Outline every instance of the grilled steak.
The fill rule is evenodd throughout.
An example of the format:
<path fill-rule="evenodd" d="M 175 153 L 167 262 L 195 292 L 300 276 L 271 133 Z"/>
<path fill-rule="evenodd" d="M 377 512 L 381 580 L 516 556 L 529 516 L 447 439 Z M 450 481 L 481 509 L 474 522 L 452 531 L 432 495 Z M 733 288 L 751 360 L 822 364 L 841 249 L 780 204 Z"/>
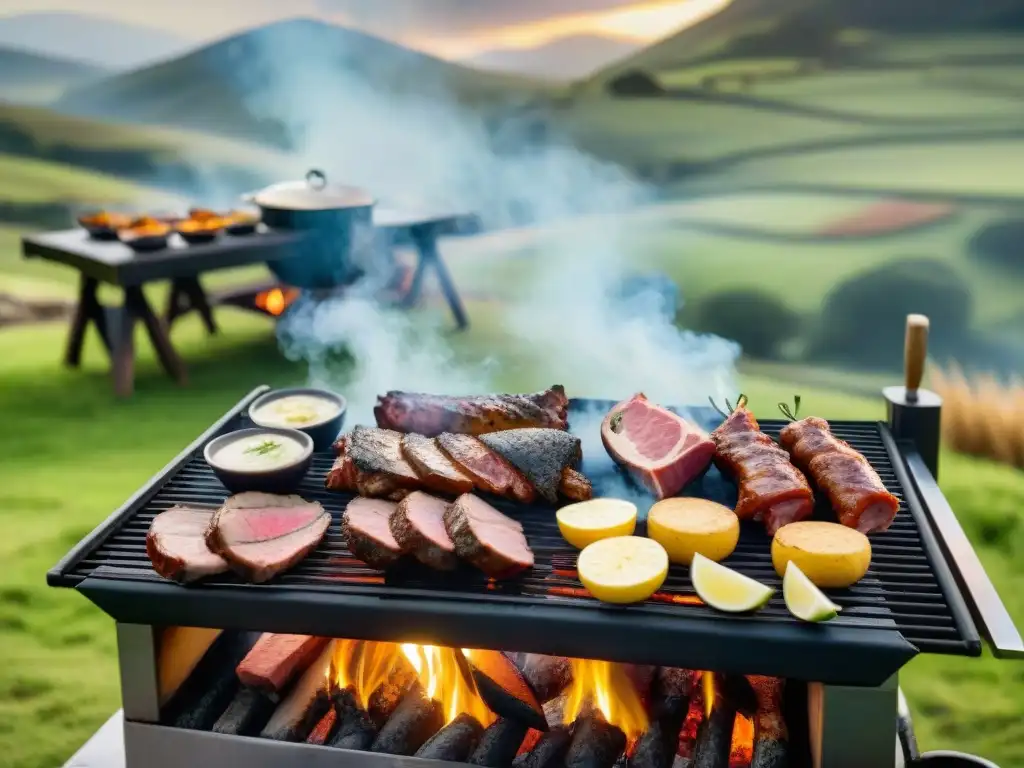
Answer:
<path fill-rule="evenodd" d="M 562 386 L 556 385 L 543 392 L 524 395 L 494 395 L 459 397 L 392 391 L 379 398 L 374 411 L 378 427 L 433 437 L 445 432 L 476 435 L 502 430 L 527 427 L 541 427 L 566 430 L 568 401 Z"/>
<path fill-rule="evenodd" d="M 253 582 L 262 583 L 295 565 L 320 544 L 332 519 L 318 502 L 308 502 L 296 495 L 284 496 L 249 491 L 228 498 L 212 519 L 205 538 L 209 548 L 226 559 L 232 568 Z"/>
<path fill-rule="evenodd" d="M 582 456 L 580 439 L 564 431 L 536 428 L 524 428 L 480 435 L 480 439 L 485 445 L 520 471 L 543 498 L 552 503 L 557 503 L 564 468 L 576 466 Z"/>
<path fill-rule="evenodd" d="M 214 510 L 175 506 L 157 515 L 151 523 L 146 539 L 146 550 L 155 571 L 165 578 L 184 583 L 225 572 L 230 567 L 224 559 L 210 550 L 206 543 L 205 534 L 214 515 Z"/>
<path fill-rule="evenodd" d="M 491 577 L 497 579 L 511 578 L 534 564 L 534 556 L 523 533 L 521 524 L 505 515 L 481 499 L 471 494 L 463 494 L 444 513 L 445 528 L 455 547 L 456 554 Z"/>
<path fill-rule="evenodd" d="M 453 570 L 458 563 L 454 545 L 444 527 L 443 516 L 450 503 L 444 500 L 418 491 L 410 494 L 403 499 L 389 517 L 389 529 L 403 553 L 411 554 L 427 566 L 440 570 Z"/>
<path fill-rule="evenodd" d="M 335 444 L 338 457 L 326 479 L 326 487 L 332 490 L 356 492 L 363 496 L 399 499 L 409 491 L 424 486 L 412 464 L 404 458 L 401 447 L 402 437 L 400 433 L 389 430 L 357 426 L 351 433 L 339 439 Z"/>
<path fill-rule="evenodd" d="M 531 503 L 535 498 L 536 492 L 525 477 L 504 459 L 492 451 L 478 438 L 470 435 L 443 433 L 436 438 L 439 447 L 463 472 L 471 477 L 476 488 L 484 492 L 515 499 L 524 503 Z"/>
<path fill-rule="evenodd" d="M 864 456 L 846 442 L 832 435 L 828 422 L 816 417 L 809 417 L 787 425 L 780 433 L 780 443 L 789 453 L 795 464 L 811 477 L 819 489 L 825 491 L 840 523 L 865 533 L 884 531 L 889 528 L 899 510 L 899 499 L 886 489 L 880 477 Z"/>
<path fill-rule="evenodd" d="M 373 568 L 384 569 L 398 559 L 403 553 L 401 548 L 390 531 L 389 519 L 397 507 L 395 503 L 377 499 L 357 498 L 349 502 L 342 518 L 342 530 L 346 537 L 347 545 L 352 554 Z"/>
<path fill-rule="evenodd" d="M 328 643 L 328 638 L 289 634 L 264 633 L 238 666 L 236 672 L 242 685 L 275 694 L 281 694 L 295 678 L 319 656 Z"/>
<path fill-rule="evenodd" d="M 669 411 L 650 402 L 641 393 L 613 407 L 602 423 L 601 433 L 603 442 L 610 456 L 628 471 L 631 476 L 659 499 L 674 496 L 708 467 L 715 452 L 715 444 L 703 430 Z"/>
<path fill-rule="evenodd" d="M 456 495 L 472 491 L 474 485 L 472 479 L 460 470 L 441 450 L 434 439 L 416 434 L 404 434 L 401 439 L 401 450 L 404 457 L 418 475 L 424 488 L 441 493 Z"/>
<path fill-rule="evenodd" d="M 814 501 L 811 489 L 804 475 L 791 463 L 789 455 L 768 436 L 762 432 L 756 419 L 741 402 L 711 436 L 716 445 L 715 463 L 724 474 L 734 479 L 738 486 L 738 499 L 735 511 L 740 520 L 763 520 L 769 535 L 773 536 L 779 528 L 788 523 L 805 519 L 812 514 Z"/>

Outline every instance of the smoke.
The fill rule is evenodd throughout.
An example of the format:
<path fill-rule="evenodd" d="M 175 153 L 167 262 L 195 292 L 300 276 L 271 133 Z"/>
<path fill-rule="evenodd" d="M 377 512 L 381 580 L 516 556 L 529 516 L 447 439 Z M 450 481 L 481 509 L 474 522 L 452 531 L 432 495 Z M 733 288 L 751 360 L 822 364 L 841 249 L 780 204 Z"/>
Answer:
<path fill-rule="evenodd" d="M 557 141 L 539 140 L 529 130 L 513 140 L 494 140 L 495 111 L 464 106 L 446 89 L 447 66 L 415 54 L 398 53 L 370 38 L 306 22 L 292 22 L 251 36 L 244 67 L 236 69 L 239 89 L 250 94 L 249 109 L 266 120 L 285 121 L 297 151 L 296 178 L 309 167 L 323 168 L 330 179 L 371 189 L 382 204 L 416 209 L 474 211 L 492 228 L 565 221 L 558 234 L 535 234 L 530 272 L 516 286 L 494 285 L 503 302 L 497 325 L 504 330 L 500 347 L 467 362 L 438 327 L 425 324 L 422 314 L 409 315 L 381 307 L 357 287 L 342 299 L 317 302 L 308 298 L 281 323 L 282 348 L 289 357 L 309 362 L 311 380 L 337 389 L 349 397 L 353 423 L 368 422 L 376 395 L 392 388 L 448 394 L 495 391 L 509 375 L 503 361 L 504 346 L 515 347 L 533 388 L 563 382 L 572 395 L 621 399 L 641 390 L 660 403 L 704 403 L 708 396 L 733 395 L 738 345 L 720 338 L 678 331 L 671 312 L 660 311 L 658 291 L 639 291 L 628 302 L 620 296 L 624 278 L 635 270 L 624 236 L 628 211 L 652 199 L 652 192 L 616 168 Z M 341 380 L 336 367 L 339 349 L 344 349 L 352 366 Z"/>

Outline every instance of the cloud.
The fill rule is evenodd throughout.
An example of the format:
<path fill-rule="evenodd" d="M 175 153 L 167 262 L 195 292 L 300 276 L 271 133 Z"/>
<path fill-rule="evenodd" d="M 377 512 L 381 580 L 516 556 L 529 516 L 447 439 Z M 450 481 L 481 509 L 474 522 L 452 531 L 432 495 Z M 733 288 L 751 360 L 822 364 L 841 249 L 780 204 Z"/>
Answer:
<path fill-rule="evenodd" d="M 599 12 L 637 5 L 636 0 L 560 0 L 555 9 L 551 0 L 314 0 L 323 14 L 340 14 L 350 23 L 372 32 L 393 37 L 410 34 L 440 34 L 446 36 L 503 26 L 521 24 L 554 16 Z"/>

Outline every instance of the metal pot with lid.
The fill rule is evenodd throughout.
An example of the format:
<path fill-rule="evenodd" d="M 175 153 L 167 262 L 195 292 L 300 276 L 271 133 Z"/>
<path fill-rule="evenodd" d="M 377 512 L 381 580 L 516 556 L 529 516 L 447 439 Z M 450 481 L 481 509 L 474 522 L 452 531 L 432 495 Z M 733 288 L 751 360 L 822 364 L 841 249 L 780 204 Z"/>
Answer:
<path fill-rule="evenodd" d="M 330 184 L 324 171 L 313 169 L 308 172 L 304 180 L 277 183 L 245 196 L 245 200 L 259 207 L 264 224 L 272 229 L 310 231 L 314 233 L 308 241 L 302 243 L 293 257 L 268 263 L 269 267 L 281 282 L 298 288 L 325 289 L 347 284 L 358 277 L 360 270 L 353 263 L 353 251 L 372 241 L 372 214 L 375 201 L 371 194 L 358 187 Z"/>

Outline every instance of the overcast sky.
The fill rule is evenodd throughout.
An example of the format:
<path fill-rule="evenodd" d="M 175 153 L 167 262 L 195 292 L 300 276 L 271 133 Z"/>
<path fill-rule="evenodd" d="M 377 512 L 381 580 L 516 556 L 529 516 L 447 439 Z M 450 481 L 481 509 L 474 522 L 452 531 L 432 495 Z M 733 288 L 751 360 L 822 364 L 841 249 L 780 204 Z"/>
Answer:
<path fill-rule="evenodd" d="M 569 34 L 600 34 L 645 42 L 655 40 L 721 7 L 729 0 L 0 0 L 0 16 L 47 11 L 68 11 L 115 18 L 130 23 L 158 27 L 187 40 L 198 43 L 285 18 L 307 16 L 352 26 L 448 57 L 464 57 L 497 47 L 532 47 Z"/>

